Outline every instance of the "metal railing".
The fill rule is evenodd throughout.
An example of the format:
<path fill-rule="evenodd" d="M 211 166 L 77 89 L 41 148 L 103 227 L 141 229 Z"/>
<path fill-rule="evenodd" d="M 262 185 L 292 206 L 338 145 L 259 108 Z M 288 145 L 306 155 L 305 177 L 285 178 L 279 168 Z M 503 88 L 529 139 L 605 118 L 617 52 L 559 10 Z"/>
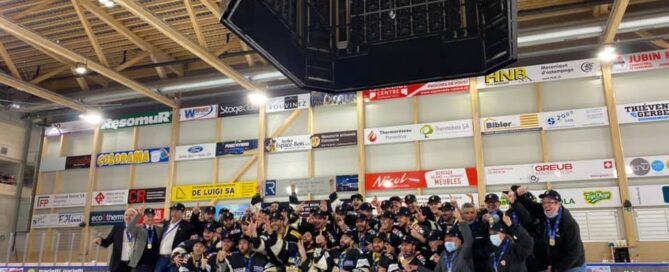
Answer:
<path fill-rule="evenodd" d="M 55 266 L 59 265 L 76 266 L 106 266 L 111 252 L 111 247 L 105 248 L 96 245 L 92 243 L 88 243 L 82 251 L 81 245 L 82 241 L 81 229 L 73 229 L 65 230 L 34 230 L 30 232 L 4 233 L 0 233 L 0 267 L 25 266 Z M 105 236 L 106 233 L 93 229 L 89 241 L 93 241 L 96 237 Z"/>

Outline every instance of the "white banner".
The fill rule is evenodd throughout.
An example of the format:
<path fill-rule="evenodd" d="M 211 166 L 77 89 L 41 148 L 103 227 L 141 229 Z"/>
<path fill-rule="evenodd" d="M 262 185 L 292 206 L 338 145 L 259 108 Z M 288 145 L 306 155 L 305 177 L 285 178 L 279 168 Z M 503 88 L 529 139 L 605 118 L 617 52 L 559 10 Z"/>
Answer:
<path fill-rule="evenodd" d="M 65 170 L 66 161 L 66 157 L 58 157 L 56 158 L 46 158 L 41 160 L 40 163 L 40 167 L 39 171 L 42 172 L 49 172 Z"/>
<path fill-rule="evenodd" d="M 112 191 L 99 191 L 93 192 L 92 197 L 91 195 L 92 201 L 92 206 L 97 206 L 120 205 L 124 205 L 128 203 L 128 190 L 116 190 Z"/>
<path fill-rule="evenodd" d="M 565 129 L 589 127 L 602 126 L 608 125 L 608 116 L 606 107 L 599 107 L 595 108 L 590 108 L 569 110 L 548 112 L 539 113 L 541 121 L 540 125 L 545 130 L 552 130 Z"/>
<path fill-rule="evenodd" d="M 648 122 L 665 121 L 669 120 L 669 101 L 655 101 L 657 102 L 638 103 L 619 105 L 617 105 L 618 122 L 621 124 L 643 122 Z"/>
<path fill-rule="evenodd" d="M 541 127 L 539 123 L 539 115 L 536 113 L 529 114 L 511 115 L 481 118 L 481 130 L 482 134 L 494 134 L 514 132 L 534 131 L 541 130 Z"/>
<path fill-rule="evenodd" d="M 83 222 L 83 213 L 67 213 L 65 214 L 36 214 L 32 216 L 32 221 L 31 228 L 51 228 L 74 227 L 79 227 L 79 224 Z"/>
<path fill-rule="evenodd" d="M 478 88 L 486 88 L 515 85 L 526 84 L 532 83 L 559 80 L 597 76 L 597 73 L 600 69 L 599 61 L 596 59 L 588 59 L 584 60 L 579 60 L 562 62 L 522 67 L 510 68 L 499 70 L 491 74 L 477 78 L 477 82 Z"/>
<path fill-rule="evenodd" d="M 607 159 L 603 160 L 587 160 L 530 164 L 495 166 L 485 167 L 487 185 L 515 184 L 524 183 L 553 182 L 583 180 L 608 179 L 616 178 L 616 173 L 613 159 Z"/>
<path fill-rule="evenodd" d="M 556 189 L 560 194 L 563 200 L 563 205 L 570 209 L 575 208 L 579 209 L 584 208 L 603 208 L 620 207 L 621 203 L 619 191 L 618 187 L 603 187 L 599 188 L 584 188 L 562 189 Z M 543 191 L 532 192 L 538 197 Z"/>
<path fill-rule="evenodd" d="M 636 207 L 643 206 L 664 206 L 669 205 L 669 185 L 643 185 L 639 186 L 629 186 L 630 199 L 632 206 Z"/>
<path fill-rule="evenodd" d="M 209 105 L 196 107 L 186 108 L 180 109 L 180 121 L 185 121 L 200 120 L 218 118 L 218 104 L 213 105 Z"/>
<path fill-rule="evenodd" d="M 412 124 L 412 125 L 397 126 L 376 128 L 371 128 L 365 129 L 365 145 L 380 144 L 397 143 L 413 141 L 418 140 L 417 136 L 421 134 L 417 131 L 419 130 L 416 125 Z"/>
<path fill-rule="evenodd" d="M 176 161 L 189 160 L 205 159 L 214 158 L 216 155 L 216 143 L 206 143 L 208 144 L 203 144 L 183 146 L 176 146 L 175 159 Z"/>
<path fill-rule="evenodd" d="M 656 51 L 651 51 L 629 54 L 619 56 L 612 64 L 612 73 L 620 73 L 640 71 L 650 70 L 664 68 L 669 68 L 669 50 L 658 50 Z"/>
<path fill-rule="evenodd" d="M 65 193 L 61 194 L 41 195 L 36 195 L 35 198 L 34 209 L 62 208 L 77 207 L 81 207 L 85 206 L 86 200 L 86 192 L 80 193 Z"/>
<path fill-rule="evenodd" d="M 458 168 L 454 169 L 442 169 L 425 172 L 425 176 L 426 184 L 428 188 L 464 187 L 477 184 L 476 172 L 475 168 Z"/>
<path fill-rule="evenodd" d="M 270 138 L 265 140 L 265 150 L 268 152 L 279 152 L 302 151 L 309 150 L 312 148 L 311 143 L 311 135 L 299 135 L 297 136 L 290 136 L 274 138 Z"/>
<path fill-rule="evenodd" d="M 309 193 L 316 195 L 326 195 L 330 193 L 330 188 L 329 181 L 330 179 L 334 181 L 337 178 L 333 176 L 331 177 L 324 177 L 300 179 L 267 180 L 265 183 L 265 194 L 268 196 L 290 196 L 290 184 L 295 182 L 296 190 L 296 194 L 300 195 L 305 195 Z"/>
<path fill-rule="evenodd" d="M 625 167 L 628 177 L 650 177 L 665 176 L 669 176 L 669 154 L 664 156 L 651 156 L 637 157 L 625 158 Z"/>
<path fill-rule="evenodd" d="M 310 107 L 311 98 L 310 97 L 310 92 L 305 94 L 301 94 L 293 95 L 278 97 L 269 98 L 266 103 L 266 113 L 277 112 L 291 110 L 306 108 Z"/>
<path fill-rule="evenodd" d="M 420 124 L 416 125 L 418 129 L 418 133 L 420 134 L 418 138 L 421 140 L 444 139 L 453 138 L 472 137 L 473 135 L 472 122 L 470 118 L 465 120 L 461 120 L 441 122 L 430 123 Z"/>

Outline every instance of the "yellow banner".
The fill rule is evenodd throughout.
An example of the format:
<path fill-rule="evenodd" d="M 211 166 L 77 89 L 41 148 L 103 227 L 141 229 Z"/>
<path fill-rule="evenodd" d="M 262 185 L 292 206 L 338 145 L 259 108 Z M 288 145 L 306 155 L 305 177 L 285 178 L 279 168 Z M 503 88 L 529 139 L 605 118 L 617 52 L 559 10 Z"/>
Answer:
<path fill-rule="evenodd" d="M 172 188 L 171 201 L 191 201 L 214 200 L 249 198 L 253 197 L 256 193 L 257 183 L 250 180 L 250 182 L 239 182 L 219 184 L 210 184 L 192 185 L 176 186 Z"/>

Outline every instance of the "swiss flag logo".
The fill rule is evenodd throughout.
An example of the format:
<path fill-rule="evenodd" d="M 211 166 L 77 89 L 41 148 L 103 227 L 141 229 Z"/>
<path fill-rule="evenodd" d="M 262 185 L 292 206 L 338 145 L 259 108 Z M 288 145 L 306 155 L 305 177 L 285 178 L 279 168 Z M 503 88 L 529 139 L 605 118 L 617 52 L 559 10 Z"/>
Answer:
<path fill-rule="evenodd" d="M 97 204 L 101 204 L 105 199 L 105 195 L 101 192 L 96 195 L 95 199 L 97 203 Z"/>
<path fill-rule="evenodd" d="M 609 169 L 613 168 L 613 163 L 610 161 L 605 161 L 604 163 L 604 167 L 605 169 Z"/>

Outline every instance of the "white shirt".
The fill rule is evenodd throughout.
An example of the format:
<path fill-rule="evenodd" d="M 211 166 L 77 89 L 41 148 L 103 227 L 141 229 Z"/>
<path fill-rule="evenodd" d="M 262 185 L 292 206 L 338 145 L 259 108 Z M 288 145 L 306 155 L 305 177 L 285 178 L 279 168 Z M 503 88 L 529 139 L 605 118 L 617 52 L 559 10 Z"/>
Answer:
<path fill-rule="evenodd" d="M 131 237 L 132 240 L 128 240 L 129 234 L 127 231 L 127 226 L 124 231 L 122 249 L 121 257 L 121 261 L 129 261 L 132 254 L 133 249 L 135 240 L 134 237 Z"/>
<path fill-rule="evenodd" d="M 163 237 L 161 243 L 160 248 L 159 255 L 163 255 L 170 256 L 173 250 L 172 245 L 174 241 L 175 235 L 179 226 L 178 226 L 181 220 L 180 220 L 176 223 L 170 223 L 170 224 Z"/>

